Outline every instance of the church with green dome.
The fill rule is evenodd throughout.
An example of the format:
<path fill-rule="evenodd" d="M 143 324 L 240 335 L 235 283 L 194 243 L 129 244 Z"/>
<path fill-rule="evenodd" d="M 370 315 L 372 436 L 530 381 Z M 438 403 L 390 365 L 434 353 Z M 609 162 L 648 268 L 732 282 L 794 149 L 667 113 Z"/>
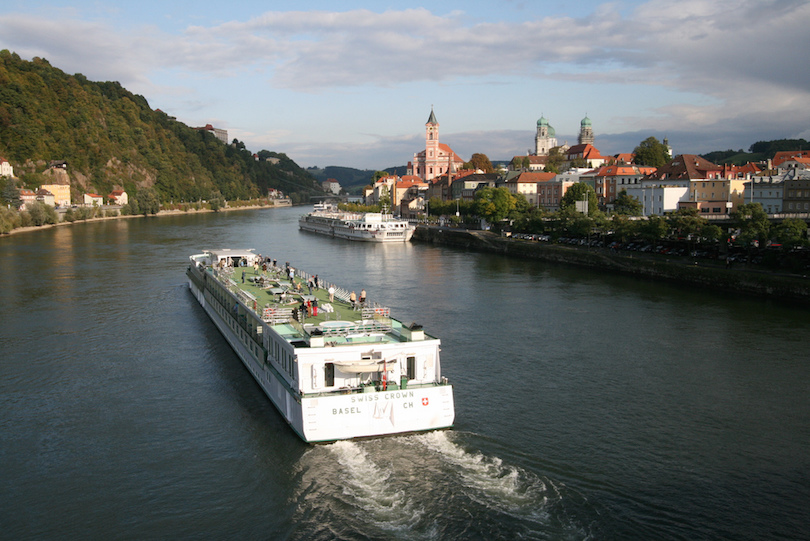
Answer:
<path fill-rule="evenodd" d="M 580 130 L 578 138 L 578 144 L 594 144 L 594 135 L 591 123 L 591 121 L 586 114 L 585 118 L 581 121 Z"/>
<path fill-rule="evenodd" d="M 537 131 L 535 143 L 535 155 L 540 156 L 547 156 L 551 148 L 557 147 L 557 142 L 555 129 L 549 125 L 548 121 L 542 114 L 541 117 L 537 122 Z"/>
<path fill-rule="evenodd" d="M 551 149 L 558 146 L 555 129 L 550 125 L 548 120 L 542 114 L 541 117 L 537 122 L 537 128 L 535 142 L 535 156 L 548 156 Z M 587 115 L 583 118 L 580 124 L 580 129 L 578 137 L 578 144 L 594 144 L 594 135 L 591 120 Z M 568 147 L 567 143 L 564 147 Z"/>

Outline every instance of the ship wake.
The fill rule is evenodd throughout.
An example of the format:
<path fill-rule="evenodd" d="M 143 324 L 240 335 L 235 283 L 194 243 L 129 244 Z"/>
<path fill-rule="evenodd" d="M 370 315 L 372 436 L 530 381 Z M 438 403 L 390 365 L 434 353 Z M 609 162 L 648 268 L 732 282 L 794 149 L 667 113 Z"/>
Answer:
<path fill-rule="evenodd" d="M 303 455 L 298 464 L 298 493 L 296 498 L 294 523 L 311 528 L 301 534 L 330 537 L 394 537 L 402 539 L 442 539 L 446 533 L 465 529 L 472 535 L 541 538 L 573 535 L 580 538 L 589 537 L 564 516 L 561 491 L 553 482 L 516 466 L 506 464 L 499 458 L 468 450 L 454 440 L 458 434 L 440 431 L 423 434 L 357 442 L 344 441 L 312 448 Z"/>

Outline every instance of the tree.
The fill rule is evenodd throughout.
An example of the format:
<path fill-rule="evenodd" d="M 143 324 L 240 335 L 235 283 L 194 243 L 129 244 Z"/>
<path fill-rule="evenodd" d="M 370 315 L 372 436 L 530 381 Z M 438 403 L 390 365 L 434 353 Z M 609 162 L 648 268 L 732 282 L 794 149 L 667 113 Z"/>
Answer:
<path fill-rule="evenodd" d="M 755 242 L 764 247 L 769 236 L 770 224 L 767 214 L 763 209 L 760 203 L 749 203 L 738 206 L 735 211 L 731 213 L 731 218 L 740 222 L 740 232 L 737 238 L 744 246 L 752 247 Z"/>
<path fill-rule="evenodd" d="M 634 157 L 633 161 L 635 164 L 656 167 L 661 167 L 667 164 L 670 160 L 668 148 L 654 137 L 651 136 L 640 143 L 633 151 Z"/>
<path fill-rule="evenodd" d="M 700 231 L 700 237 L 707 241 L 717 241 L 722 239 L 724 234 L 723 229 L 716 225 L 708 223 L 702 227 Z"/>
<path fill-rule="evenodd" d="M 803 243 L 807 233 L 807 223 L 803 220 L 795 218 L 785 218 L 783 222 L 776 227 L 774 233 L 777 240 L 786 247 L 794 247 Z"/>
<path fill-rule="evenodd" d="M 0 198 L 2 202 L 14 208 L 19 208 L 21 202 L 20 197 L 20 190 L 18 189 L 14 180 L 7 177 L 0 177 L 0 184 L 2 184 L 2 190 L 0 190 Z"/>
<path fill-rule="evenodd" d="M 550 149 L 544 170 L 547 172 L 559 173 L 562 165 L 565 161 L 565 157 L 561 151 L 560 147 L 554 147 Z"/>
<path fill-rule="evenodd" d="M 156 214 L 160 209 L 160 201 L 156 191 L 150 187 L 139 191 L 135 198 L 137 205 L 141 213 L 145 215 L 150 214 Z"/>
<path fill-rule="evenodd" d="M 475 193 L 476 213 L 481 217 L 492 223 L 500 222 L 505 219 L 516 206 L 515 200 L 510 192 L 505 188 L 499 188 L 485 187 L 480 189 Z"/>
<path fill-rule="evenodd" d="M 669 226 L 666 220 L 662 217 L 655 215 L 649 217 L 646 221 L 641 222 L 638 233 L 646 240 L 649 242 L 655 242 L 667 236 L 669 232 Z"/>
<path fill-rule="evenodd" d="M 588 201 L 588 209 L 587 213 L 589 216 L 598 210 L 598 203 L 595 191 L 591 186 L 585 183 L 580 182 L 570 186 L 561 199 L 560 204 L 560 209 L 576 209 L 576 202 Z"/>
<path fill-rule="evenodd" d="M 688 237 L 697 236 L 708 223 L 707 220 L 699 215 L 697 208 L 681 208 L 669 215 L 668 220 L 671 229 L 680 237 Z"/>
<path fill-rule="evenodd" d="M 629 196 L 625 190 L 621 190 L 614 202 L 614 211 L 616 214 L 630 216 L 640 216 L 642 213 L 642 205 L 636 198 Z"/>
<path fill-rule="evenodd" d="M 637 221 L 632 221 L 625 215 L 616 214 L 612 218 L 612 228 L 615 234 L 622 243 L 623 243 L 637 235 Z"/>
<path fill-rule="evenodd" d="M 468 163 L 471 169 L 484 171 L 482 172 L 487 173 L 492 173 L 494 169 L 489 158 L 484 154 L 478 153 L 474 153 Z"/>

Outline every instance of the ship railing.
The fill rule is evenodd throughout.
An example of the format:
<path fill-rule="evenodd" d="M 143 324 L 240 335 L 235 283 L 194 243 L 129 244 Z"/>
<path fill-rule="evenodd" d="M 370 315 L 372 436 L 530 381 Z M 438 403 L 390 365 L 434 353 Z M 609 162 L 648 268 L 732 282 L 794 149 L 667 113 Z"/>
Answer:
<path fill-rule="evenodd" d="M 378 306 L 372 307 L 363 307 L 361 311 L 362 317 L 364 319 L 386 318 L 390 319 L 390 308 Z"/>
<path fill-rule="evenodd" d="M 292 309 L 286 308 L 265 307 L 262 312 L 262 319 L 263 321 L 272 325 L 284 323 L 288 322 L 292 317 Z"/>
<path fill-rule="evenodd" d="M 345 336 L 355 334 L 387 333 L 393 330 L 390 322 L 378 321 L 363 321 L 363 322 L 332 328 L 329 327 L 320 329 L 325 337 Z"/>

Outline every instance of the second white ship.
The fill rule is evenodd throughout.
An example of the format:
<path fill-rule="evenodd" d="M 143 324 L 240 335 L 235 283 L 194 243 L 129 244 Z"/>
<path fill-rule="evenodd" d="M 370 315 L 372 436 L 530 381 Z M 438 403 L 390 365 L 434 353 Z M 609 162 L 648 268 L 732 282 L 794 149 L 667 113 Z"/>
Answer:
<path fill-rule="evenodd" d="M 302 230 L 350 240 L 373 242 L 409 242 L 415 230 L 415 226 L 407 221 L 394 218 L 391 214 L 377 213 L 353 213 L 340 211 L 333 207 L 317 205 L 312 212 L 299 218 L 299 228 Z"/>

